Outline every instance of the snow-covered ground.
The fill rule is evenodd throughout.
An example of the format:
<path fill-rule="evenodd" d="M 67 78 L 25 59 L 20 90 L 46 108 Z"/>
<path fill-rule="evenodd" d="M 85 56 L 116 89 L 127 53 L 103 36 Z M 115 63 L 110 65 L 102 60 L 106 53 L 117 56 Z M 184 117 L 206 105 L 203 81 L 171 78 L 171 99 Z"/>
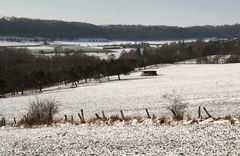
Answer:
<path fill-rule="evenodd" d="M 0 41 L 0 46 L 27 46 L 36 45 L 40 45 L 43 43 L 39 42 L 16 42 L 10 41 L 12 42 L 6 41 Z"/>
<path fill-rule="evenodd" d="M 54 99 L 61 104 L 61 110 L 58 117 L 63 118 L 63 114 L 74 115 L 74 120 L 78 120 L 77 115 L 80 109 L 84 109 L 86 118 L 93 117 L 95 113 L 99 113 L 104 109 L 106 115 L 115 114 L 119 114 L 120 108 L 128 115 L 138 114 L 146 116 L 144 108 L 148 108 L 150 113 L 154 113 L 158 116 L 163 115 L 170 115 L 170 113 L 166 108 L 168 104 L 163 95 L 170 93 L 174 90 L 181 95 L 189 104 L 189 108 L 188 113 L 192 116 L 197 116 L 197 110 L 198 106 L 205 106 L 213 116 L 237 115 L 240 111 L 240 64 L 196 65 L 198 64 L 176 64 L 174 65 L 161 65 L 150 70 L 157 70 L 159 76 L 153 77 L 142 77 L 140 72 L 134 72 L 129 75 L 123 76 L 121 81 L 115 80 L 108 82 L 101 83 L 93 82 L 81 85 L 77 88 L 69 88 L 69 86 L 57 86 L 45 89 L 42 94 L 34 95 L 30 95 L 0 99 L 0 117 L 5 116 L 7 121 L 12 120 L 14 116 L 19 119 L 27 106 L 29 101 L 34 100 L 35 97 L 49 99 Z M 240 126 L 239 122 L 234 125 L 228 123 L 218 122 L 205 122 L 198 124 L 185 124 L 181 123 L 168 125 L 166 124 L 155 124 L 147 123 L 124 125 L 118 122 L 111 126 L 101 125 L 70 125 L 70 124 L 47 127 L 28 129 L 8 128 L 0 128 L 0 155 L 240 155 Z M 116 79 L 115 76 L 110 79 Z"/>
<path fill-rule="evenodd" d="M 186 125 L 181 124 L 176 126 L 166 125 L 153 126 L 145 125 L 129 125 L 99 126 L 74 126 L 66 125 L 58 127 L 53 127 L 33 129 L 0 129 L 0 155 L 70 155 L 150 155 L 159 155 L 163 156 L 182 155 L 196 155 L 200 156 L 211 155 L 229 155 L 236 156 L 240 154 L 240 125 L 218 124 L 210 123 L 212 124 Z"/>
<path fill-rule="evenodd" d="M 168 106 L 168 102 L 162 97 L 166 94 L 173 92 L 173 90 L 181 95 L 189 104 L 189 108 L 188 113 L 193 116 L 196 116 L 198 106 L 205 106 L 212 115 L 219 115 L 223 116 L 228 115 L 236 115 L 240 113 L 240 64 L 199 65 L 193 64 L 179 64 L 177 65 L 161 65 L 155 69 L 158 73 L 158 76 L 154 77 L 142 77 L 140 72 L 135 72 L 125 76 L 122 76 L 122 80 L 118 81 L 116 77 L 114 77 L 115 80 L 108 82 L 100 83 L 94 82 L 87 84 L 80 85 L 78 88 L 71 88 L 68 86 L 58 86 L 45 89 L 43 93 L 35 95 L 30 95 L 0 99 L 0 117 L 4 116 L 8 120 L 12 120 L 14 116 L 19 119 L 24 112 L 29 102 L 36 97 L 46 99 L 52 99 L 56 101 L 61 105 L 59 117 L 63 118 L 65 114 L 74 116 L 76 120 L 77 114 L 83 108 L 87 118 L 92 117 L 97 113 L 101 113 L 103 109 L 106 113 L 106 115 L 115 114 L 119 114 L 119 110 L 123 110 L 128 115 L 132 115 L 136 114 L 145 115 L 145 108 L 149 109 L 150 113 L 156 113 L 156 115 L 170 115 L 170 112 L 165 108 Z"/>

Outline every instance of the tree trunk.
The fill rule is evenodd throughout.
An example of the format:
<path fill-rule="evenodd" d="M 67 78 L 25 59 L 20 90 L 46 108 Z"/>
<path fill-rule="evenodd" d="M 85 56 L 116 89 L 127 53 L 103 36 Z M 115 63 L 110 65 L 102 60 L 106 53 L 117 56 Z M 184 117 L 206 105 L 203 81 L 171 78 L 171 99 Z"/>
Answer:
<path fill-rule="evenodd" d="M 120 75 L 118 75 L 118 80 L 120 80 Z"/>
<path fill-rule="evenodd" d="M 78 87 L 77 83 L 75 82 L 76 89 Z"/>
<path fill-rule="evenodd" d="M 42 91 L 42 86 L 43 85 L 39 84 L 39 89 L 41 93 Z"/>

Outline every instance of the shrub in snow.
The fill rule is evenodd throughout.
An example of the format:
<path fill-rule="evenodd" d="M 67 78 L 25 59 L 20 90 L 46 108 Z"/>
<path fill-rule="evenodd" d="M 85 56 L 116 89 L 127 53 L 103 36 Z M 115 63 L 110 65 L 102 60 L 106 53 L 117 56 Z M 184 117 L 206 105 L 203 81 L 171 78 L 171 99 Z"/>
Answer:
<path fill-rule="evenodd" d="M 29 126 L 45 124 L 50 124 L 53 122 L 53 118 L 59 111 L 59 105 L 54 101 L 48 100 L 44 100 L 36 99 L 36 101 L 33 101 L 29 103 L 29 106 L 27 110 L 27 114 L 23 116 L 24 117 L 20 120 L 19 125 L 24 125 Z"/>
<path fill-rule="evenodd" d="M 174 91 L 172 94 L 168 94 L 164 95 L 164 97 L 169 103 L 168 109 L 173 113 L 175 119 L 178 120 L 183 120 L 184 118 L 184 114 L 185 114 L 188 107 L 188 103 L 184 102 L 183 98 L 178 94 L 177 95 Z"/>

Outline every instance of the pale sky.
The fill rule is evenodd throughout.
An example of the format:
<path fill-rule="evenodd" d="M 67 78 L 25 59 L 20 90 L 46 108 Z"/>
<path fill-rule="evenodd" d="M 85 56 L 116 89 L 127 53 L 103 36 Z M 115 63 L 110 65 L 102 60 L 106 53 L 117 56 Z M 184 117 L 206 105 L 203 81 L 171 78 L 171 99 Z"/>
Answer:
<path fill-rule="evenodd" d="M 214 25 L 233 24 L 240 23 L 240 0 L 0 0 L 0 15 L 5 16 L 25 17 L 43 19 L 55 19 L 69 21 L 85 22 L 89 23 L 98 24 L 132 24 L 155 25 L 187 26 L 200 25 Z"/>

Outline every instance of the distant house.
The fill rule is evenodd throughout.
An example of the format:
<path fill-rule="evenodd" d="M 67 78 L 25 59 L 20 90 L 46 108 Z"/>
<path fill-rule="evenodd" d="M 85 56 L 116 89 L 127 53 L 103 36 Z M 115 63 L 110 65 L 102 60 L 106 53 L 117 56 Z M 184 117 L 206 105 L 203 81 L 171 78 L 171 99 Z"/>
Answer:
<path fill-rule="evenodd" d="M 141 76 L 157 76 L 157 71 L 142 71 Z"/>
<path fill-rule="evenodd" d="M 50 45 L 48 41 L 44 41 L 43 44 L 45 46 L 46 46 Z"/>

